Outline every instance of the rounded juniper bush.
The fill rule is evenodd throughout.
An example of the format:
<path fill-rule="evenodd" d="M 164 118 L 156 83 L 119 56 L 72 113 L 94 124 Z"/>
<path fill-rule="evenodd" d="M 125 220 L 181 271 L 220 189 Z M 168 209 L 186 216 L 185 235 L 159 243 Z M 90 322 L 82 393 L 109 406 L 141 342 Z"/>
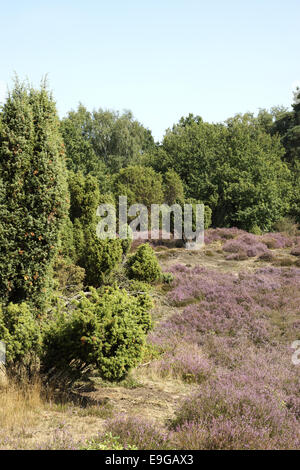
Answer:
<path fill-rule="evenodd" d="M 132 367 L 136 366 L 142 356 L 145 345 L 145 336 L 151 326 L 150 310 L 153 302 L 147 293 L 140 295 L 130 295 L 124 290 L 112 287 L 105 287 L 97 291 L 91 287 L 90 297 L 82 296 L 74 305 L 72 310 L 68 312 L 60 312 L 44 326 L 44 345 L 43 364 L 46 369 L 54 367 L 65 369 L 73 359 L 82 363 L 94 365 L 102 377 L 109 380 L 121 380 Z"/>
<path fill-rule="evenodd" d="M 130 256 L 126 264 L 126 270 L 127 274 L 130 279 L 135 279 L 146 282 L 152 283 L 160 280 L 162 275 L 160 266 L 158 262 L 153 249 L 147 244 L 141 244 L 134 255 Z"/>

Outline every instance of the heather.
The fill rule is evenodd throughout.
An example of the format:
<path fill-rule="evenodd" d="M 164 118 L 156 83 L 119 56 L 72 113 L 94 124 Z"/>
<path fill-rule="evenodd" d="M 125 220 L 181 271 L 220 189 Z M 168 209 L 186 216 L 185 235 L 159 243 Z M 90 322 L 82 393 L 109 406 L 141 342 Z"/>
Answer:
<path fill-rule="evenodd" d="M 215 242 L 221 243 L 222 249 L 226 257 L 226 260 L 245 260 L 249 258 L 268 256 L 270 258 L 272 255 L 272 250 L 279 249 L 284 249 L 294 247 L 291 252 L 291 254 L 297 254 L 299 250 L 298 246 L 299 240 L 299 236 L 295 235 L 292 236 L 286 233 L 276 232 L 271 232 L 266 234 L 260 235 L 249 233 L 234 227 L 232 228 L 219 228 L 206 230 L 205 235 L 205 243 L 208 245 Z"/>
<path fill-rule="evenodd" d="M 141 418 L 137 416 L 127 416 L 124 414 L 120 414 L 107 422 L 106 425 L 105 430 L 111 434 L 119 437 L 119 441 L 125 449 L 131 446 L 135 446 L 140 450 L 162 450 L 171 448 L 170 433 L 167 431 L 160 429 L 155 421 Z M 103 439 L 102 435 L 99 436 L 100 441 Z"/>
<path fill-rule="evenodd" d="M 255 270 L 225 273 L 200 266 L 190 267 L 178 264 L 171 268 L 174 278 L 173 286 L 167 295 L 170 303 L 177 307 L 178 311 L 159 324 L 149 336 L 150 342 L 163 350 L 162 358 L 156 360 L 155 367 L 164 377 L 168 368 L 183 379 L 198 384 L 199 388 L 177 407 L 176 416 L 172 423 L 174 444 L 186 449 L 273 449 L 296 448 L 300 445 L 299 422 L 300 396 L 299 391 L 299 371 L 291 360 L 292 350 L 290 346 L 293 339 L 299 338 L 300 268 L 261 267 Z"/>

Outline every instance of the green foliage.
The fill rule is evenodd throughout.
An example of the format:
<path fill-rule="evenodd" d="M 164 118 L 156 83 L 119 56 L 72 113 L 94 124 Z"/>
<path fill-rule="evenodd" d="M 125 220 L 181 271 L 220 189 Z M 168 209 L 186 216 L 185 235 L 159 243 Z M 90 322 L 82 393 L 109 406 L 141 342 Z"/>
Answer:
<path fill-rule="evenodd" d="M 6 357 L 8 366 L 21 362 L 26 365 L 29 365 L 34 356 L 39 356 L 41 352 L 42 343 L 39 323 L 35 318 L 29 306 L 25 303 L 17 304 L 10 303 L 6 306 L 0 305 L 0 339 L 6 343 Z"/>
<path fill-rule="evenodd" d="M 177 203 L 182 205 L 184 201 L 184 190 L 183 183 L 179 175 L 172 169 L 167 171 L 164 175 L 164 200 L 166 204 L 171 205 Z"/>
<path fill-rule="evenodd" d="M 72 260 L 81 267 L 85 269 L 86 276 L 85 280 L 86 284 L 96 287 L 100 286 L 103 282 L 107 282 L 111 273 L 115 270 L 122 259 L 122 254 L 130 247 L 127 240 L 115 239 L 108 239 L 100 240 L 96 234 L 96 227 L 98 222 L 96 212 L 100 201 L 107 202 L 107 198 L 100 196 L 98 183 L 95 177 L 91 175 L 84 176 L 81 172 L 77 173 L 70 172 L 69 179 L 69 185 L 71 201 L 70 208 L 70 218 L 73 224 L 73 235 L 76 257 Z"/>
<path fill-rule="evenodd" d="M 44 363 L 46 368 L 56 367 L 65 369 L 72 360 L 78 360 L 82 363 L 91 364 L 98 368 L 102 378 L 109 380 L 121 380 L 131 368 L 135 366 L 141 358 L 145 341 L 145 335 L 151 326 L 151 318 L 149 312 L 153 302 L 147 294 L 132 296 L 125 291 L 115 288 L 106 288 L 98 292 L 92 288 L 90 297 L 83 296 L 74 305 L 73 309 L 67 313 L 58 313 L 56 317 L 44 327 Z"/>
<path fill-rule="evenodd" d="M 63 144 L 59 132 L 59 123 L 54 102 L 44 85 L 38 91 L 17 82 L 4 105 L 1 118 L 0 157 L 0 294 L 5 303 L 26 301 L 40 308 L 44 308 L 48 289 L 51 284 L 51 268 L 57 252 L 62 224 L 67 214 L 68 198 Z"/>
<path fill-rule="evenodd" d="M 68 259 L 64 258 L 60 256 L 57 259 L 54 266 L 54 279 L 56 279 L 58 284 L 58 289 L 65 295 L 81 291 L 83 288 L 83 283 L 85 276 L 85 270 L 82 268 L 74 264 Z"/>
<path fill-rule="evenodd" d="M 77 258 L 75 243 L 74 238 L 74 228 L 69 216 L 67 216 L 64 221 L 62 225 L 58 247 L 58 255 L 63 256 L 68 259 L 75 261 Z"/>
<path fill-rule="evenodd" d="M 136 165 L 121 169 L 114 177 L 113 184 L 113 190 L 116 197 L 121 196 L 127 196 L 128 206 L 138 203 L 143 204 L 150 210 L 151 204 L 159 204 L 163 202 L 164 196 L 162 180 L 162 176 L 149 167 L 145 167 Z"/>
<path fill-rule="evenodd" d="M 152 290 L 152 286 L 146 282 L 134 279 L 131 279 L 126 287 L 126 290 L 131 293 L 133 294 L 140 293 L 148 293 Z"/>
<path fill-rule="evenodd" d="M 262 233 L 261 229 L 257 226 L 259 225 L 252 225 L 254 226 L 250 227 L 249 232 L 256 235 L 261 235 Z"/>
<path fill-rule="evenodd" d="M 151 283 L 158 281 L 161 277 L 161 269 L 156 257 L 153 249 L 147 244 L 141 244 L 138 248 L 135 254 L 131 255 L 127 261 L 126 266 L 126 272 L 129 278 Z"/>
<path fill-rule="evenodd" d="M 76 173 L 80 172 L 85 175 L 89 174 L 95 176 L 98 182 L 101 186 L 102 190 L 106 188 L 108 181 L 107 169 L 104 161 L 99 158 L 96 153 L 90 139 L 88 137 L 87 132 L 92 128 L 92 121 L 90 113 L 81 105 L 79 105 L 77 112 L 70 112 L 68 118 L 62 119 L 60 127 L 61 133 L 64 140 L 66 151 L 68 169 Z"/>
<path fill-rule="evenodd" d="M 110 281 L 112 275 L 118 266 L 122 259 L 123 250 L 122 245 L 122 240 L 118 239 L 111 239 L 99 240 L 93 232 L 87 232 L 85 235 L 85 246 L 78 264 L 85 268 L 86 274 L 86 283 L 95 287 L 99 287 L 102 283 L 106 283 Z"/>
<path fill-rule="evenodd" d="M 291 112 L 285 111 L 278 115 L 270 131 L 273 134 L 278 134 L 285 149 L 285 153 L 283 157 L 284 160 L 288 165 L 291 171 L 292 191 L 290 209 L 288 214 L 296 219 L 297 222 L 300 223 L 300 90 L 298 87 L 294 94 L 294 102 L 292 106 L 293 110 Z"/>
<path fill-rule="evenodd" d="M 101 437 L 97 439 L 93 439 L 88 441 L 85 446 L 82 447 L 81 450 L 138 450 L 136 446 L 132 445 L 129 445 L 125 447 L 119 441 L 120 437 L 118 436 L 113 436 L 111 432 L 106 432 L 103 437 Z"/>
<path fill-rule="evenodd" d="M 222 124 L 209 124 L 191 116 L 186 120 L 182 120 L 171 130 L 167 131 L 161 148 L 150 161 L 155 169 L 173 168 L 180 176 L 184 184 L 185 193 L 188 198 L 199 200 L 212 209 L 212 225 L 217 226 L 235 226 L 248 230 L 255 226 L 266 231 L 270 229 L 273 223 L 288 211 L 292 191 L 290 170 L 281 160 L 284 150 L 277 135 L 271 136 L 265 130 L 251 114 L 238 115 Z"/>
<path fill-rule="evenodd" d="M 132 244 L 132 240 L 131 238 L 127 238 L 125 239 L 121 239 L 121 246 L 122 248 L 123 256 L 126 256 L 129 252 Z"/>
<path fill-rule="evenodd" d="M 192 198 L 189 198 L 185 200 L 186 205 L 187 204 L 191 204 L 193 206 L 193 210 L 192 219 L 193 225 L 192 227 L 195 232 L 196 228 L 196 205 L 199 204 L 204 204 L 200 201 L 198 201 Z M 212 220 L 212 211 L 209 206 L 205 205 L 204 206 L 204 228 L 207 229 L 211 226 Z"/>
<path fill-rule="evenodd" d="M 280 232 L 284 232 L 291 236 L 296 236 L 298 233 L 299 228 L 298 227 L 294 218 L 287 216 L 278 220 L 274 225 L 274 230 Z"/>
<path fill-rule="evenodd" d="M 69 172 L 68 181 L 71 201 L 70 204 L 70 218 L 73 223 L 77 219 L 82 220 L 86 225 L 95 224 L 96 222 L 96 212 L 100 197 L 99 186 L 95 177 L 90 174 L 85 176 L 80 171 L 79 173 Z"/>
<path fill-rule="evenodd" d="M 100 184 L 101 190 L 105 192 L 108 188 L 108 174 L 115 173 L 121 168 L 130 165 L 140 163 L 143 152 L 151 150 L 154 146 L 154 141 L 150 131 L 146 129 L 138 122 L 134 118 L 131 112 L 125 112 L 121 115 L 116 112 L 99 109 L 98 111 L 89 112 L 83 105 L 79 105 L 78 110 L 70 112 L 67 118 L 62 121 L 61 130 L 66 146 L 69 168 L 75 171 L 81 171 L 85 174 L 89 173 L 96 177 Z"/>
<path fill-rule="evenodd" d="M 171 285 L 174 279 L 174 278 L 173 274 L 168 272 L 164 272 L 163 274 L 162 272 L 162 281 L 166 284 Z"/>

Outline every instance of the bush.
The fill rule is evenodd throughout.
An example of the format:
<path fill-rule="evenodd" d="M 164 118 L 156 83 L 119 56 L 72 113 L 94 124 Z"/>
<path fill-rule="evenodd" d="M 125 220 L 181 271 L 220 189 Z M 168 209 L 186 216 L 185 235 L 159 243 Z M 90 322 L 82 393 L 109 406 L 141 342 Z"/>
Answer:
<path fill-rule="evenodd" d="M 86 272 L 86 284 L 91 285 L 98 288 L 101 284 L 109 282 L 112 274 L 117 268 L 122 259 L 122 241 L 119 239 L 108 239 L 102 240 L 98 239 L 96 235 L 92 233 L 86 235 L 86 239 L 85 237 L 86 244 L 83 250 L 83 254 L 80 263 L 84 268 Z"/>
<path fill-rule="evenodd" d="M 261 235 L 262 233 L 261 229 L 259 229 L 261 228 L 257 226 L 259 225 L 254 225 L 251 227 L 250 228 L 249 232 L 255 235 Z"/>
<path fill-rule="evenodd" d="M 136 416 L 119 415 L 107 422 L 105 426 L 105 430 L 110 432 L 114 435 L 118 435 L 120 444 L 122 444 L 125 449 L 133 446 L 138 448 L 140 450 L 161 450 L 170 449 L 170 437 L 169 433 L 163 431 L 158 428 L 156 423 Z"/>
<path fill-rule="evenodd" d="M 198 392 L 185 400 L 177 411 L 173 426 L 179 433 L 185 429 L 186 437 L 196 440 L 200 449 L 250 449 L 271 448 L 275 449 L 296 448 L 299 443 L 299 434 L 297 428 L 297 423 L 275 392 L 254 382 L 253 377 L 228 374 L 221 376 L 217 379 L 212 378 L 201 386 Z"/>
<path fill-rule="evenodd" d="M 153 249 L 147 244 L 141 244 L 134 255 L 130 256 L 127 262 L 126 267 L 126 273 L 130 279 L 135 279 L 151 283 L 160 280 L 161 276 L 161 269 L 158 262 Z"/>
<path fill-rule="evenodd" d="M 275 238 L 268 236 L 262 238 L 262 243 L 264 243 L 267 247 L 269 249 L 275 249 L 279 247 L 278 244 L 277 240 Z"/>
<path fill-rule="evenodd" d="M 164 272 L 166 273 L 162 273 L 162 282 L 166 284 L 171 285 L 174 279 L 174 275 L 173 274 L 169 272 Z"/>
<path fill-rule="evenodd" d="M 228 240 L 223 246 L 223 251 L 231 253 L 238 253 L 242 252 L 246 254 L 249 258 L 257 256 L 263 253 L 268 250 L 266 245 L 260 241 L 259 237 L 258 237 L 253 234 L 249 234 L 245 234 L 240 236 L 233 240 Z M 233 256 L 227 259 L 235 259 L 235 257 Z"/>
<path fill-rule="evenodd" d="M 36 363 L 36 359 L 41 354 L 42 339 L 38 322 L 34 317 L 30 308 L 26 303 L 16 304 L 11 303 L 7 306 L 0 306 L 0 338 L 6 345 L 6 359 L 8 367 L 14 366 L 20 363 L 29 367 L 33 362 Z"/>
<path fill-rule="evenodd" d="M 58 284 L 59 290 L 65 294 L 73 293 L 78 292 L 83 289 L 83 282 L 85 275 L 85 270 L 82 268 L 74 264 L 70 261 L 62 257 L 58 257 L 55 263 L 54 268 L 54 275 L 56 279 Z"/>
<path fill-rule="evenodd" d="M 130 280 L 128 286 L 126 286 L 126 290 L 131 293 L 133 294 L 140 293 L 149 293 L 152 288 L 152 286 L 145 282 L 136 280 Z"/>
<path fill-rule="evenodd" d="M 152 306 L 152 301 L 147 294 L 132 296 L 125 291 L 113 287 L 103 289 L 99 292 L 92 288 L 88 298 L 83 295 L 74 305 L 74 309 L 67 313 L 58 313 L 44 328 L 44 344 L 45 350 L 43 359 L 46 370 L 52 367 L 63 368 L 68 366 L 72 360 L 96 366 L 104 379 L 113 380 L 121 380 L 131 368 L 135 366 L 142 356 L 145 339 L 145 335 L 151 327 L 151 318 L 149 312 Z"/>
<path fill-rule="evenodd" d="M 280 219 L 274 224 L 274 229 L 278 232 L 283 232 L 288 234 L 289 235 L 294 236 L 296 235 L 298 231 L 298 227 L 295 220 L 293 218 L 289 217 L 284 217 Z"/>

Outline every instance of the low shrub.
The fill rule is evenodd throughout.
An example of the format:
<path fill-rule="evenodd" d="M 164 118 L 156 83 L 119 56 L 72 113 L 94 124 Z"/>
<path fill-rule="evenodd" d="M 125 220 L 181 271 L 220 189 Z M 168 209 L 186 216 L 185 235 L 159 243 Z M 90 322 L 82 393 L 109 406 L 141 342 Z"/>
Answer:
<path fill-rule="evenodd" d="M 156 257 L 153 249 L 147 244 L 141 244 L 134 255 L 130 256 L 126 264 L 126 272 L 129 278 L 147 282 L 152 283 L 161 280 L 161 269 Z"/>
<path fill-rule="evenodd" d="M 273 249 L 280 248 L 280 244 L 279 243 L 277 239 L 276 241 L 276 238 L 269 236 L 264 236 L 262 239 L 262 243 L 264 243 L 267 247 L 269 249 Z"/>
<path fill-rule="evenodd" d="M 174 279 L 174 277 L 172 273 L 168 272 L 163 272 L 161 278 L 163 283 L 170 285 L 171 285 Z"/>
<path fill-rule="evenodd" d="M 34 364 L 35 367 L 38 363 L 38 358 L 41 352 L 42 346 L 42 340 L 39 322 L 34 316 L 31 309 L 26 303 L 16 304 L 11 303 L 7 306 L 0 306 L 0 338 L 6 345 L 6 359 L 8 367 L 15 367 L 19 365 L 24 365 L 29 371 Z"/>
<path fill-rule="evenodd" d="M 259 226 L 258 225 L 254 225 L 250 228 L 249 232 L 255 235 L 261 235 L 262 232 Z"/>
<path fill-rule="evenodd" d="M 105 427 L 105 432 L 110 432 L 114 435 L 117 435 L 119 438 L 118 442 L 126 449 L 130 446 L 134 446 L 141 450 L 165 450 L 170 449 L 170 434 L 159 430 L 156 423 L 136 416 L 131 416 L 119 415 L 111 420 L 107 421 Z"/>
<path fill-rule="evenodd" d="M 279 232 L 283 232 L 286 233 L 291 236 L 295 236 L 298 232 L 298 227 L 294 219 L 290 217 L 284 217 L 277 221 L 274 225 L 274 229 Z"/>
<path fill-rule="evenodd" d="M 152 290 L 152 286 L 149 284 L 143 281 L 134 280 L 134 279 L 129 281 L 127 287 L 126 285 L 126 290 L 131 293 L 133 294 L 137 294 L 148 293 Z"/>
<path fill-rule="evenodd" d="M 223 228 L 209 229 L 205 230 L 204 239 L 205 243 L 208 244 L 218 241 L 220 241 L 224 242 L 224 241 L 236 238 L 239 235 L 245 233 L 244 231 L 234 227 L 232 228 Z"/>
<path fill-rule="evenodd" d="M 54 268 L 54 277 L 57 281 L 59 290 L 64 294 L 76 293 L 83 289 L 83 283 L 85 276 L 85 270 L 82 268 L 74 264 L 70 261 L 60 256 L 56 261 Z"/>
<path fill-rule="evenodd" d="M 103 289 L 99 292 L 91 288 L 90 297 L 83 296 L 74 303 L 73 310 L 66 312 L 58 312 L 54 318 L 45 325 L 44 332 L 44 346 L 43 363 L 46 370 L 52 367 L 65 368 L 73 361 L 93 365 L 98 368 L 101 376 L 108 380 L 120 380 L 125 377 L 128 371 L 138 363 L 142 355 L 145 342 L 145 335 L 151 327 L 150 310 L 153 304 L 147 293 L 135 296 L 131 295 L 125 291 L 112 287 Z"/>
<path fill-rule="evenodd" d="M 180 343 L 163 355 L 154 365 L 156 369 L 162 377 L 166 377 L 170 376 L 181 379 L 185 382 L 190 383 L 200 383 L 207 379 L 212 374 L 212 366 L 210 362 L 197 345 L 184 343 Z"/>
<path fill-rule="evenodd" d="M 268 249 L 266 245 L 260 241 L 260 237 L 256 236 L 257 235 L 251 234 L 246 233 L 239 236 L 233 240 L 228 240 L 223 246 L 223 251 L 231 253 L 245 253 L 247 257 L 252 258 L 250 257 L 255 257 L 263 253 Z M 230 259 L 237 259 L 235 256 Z"/>
<path fill-rule="evenodd" d="M 80 265 L 85 269 L 86 274 L 85 281 L 87 285 L 98 287 L 104 283 L 109 283 L 112 275 L 117 268 L 121 261 L 123 252 L 122 241 L 121 239 L 110 239 L 100 240 L 95 234 L 91 233 L 89 234 L 85 234 L 85 242 L 81 257 L 78 263 Z"/>

